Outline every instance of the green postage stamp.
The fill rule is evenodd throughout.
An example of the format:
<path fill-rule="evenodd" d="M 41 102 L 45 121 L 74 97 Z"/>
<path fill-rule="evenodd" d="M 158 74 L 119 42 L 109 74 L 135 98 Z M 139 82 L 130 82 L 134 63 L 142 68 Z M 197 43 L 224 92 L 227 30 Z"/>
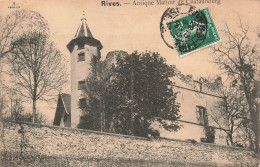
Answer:
<path fill-rule="evenodd" d="M 215 43 L 221 41 L 219 34 L 215 25 L 212 18 L 208 8 L 204 8 L 204 9 L 196 11 L 188 15 L 168 23 L 167 25 L 170 30 L 171 34 L 174 39 L 176 47 L 181 57 L 188 54 Z"/>

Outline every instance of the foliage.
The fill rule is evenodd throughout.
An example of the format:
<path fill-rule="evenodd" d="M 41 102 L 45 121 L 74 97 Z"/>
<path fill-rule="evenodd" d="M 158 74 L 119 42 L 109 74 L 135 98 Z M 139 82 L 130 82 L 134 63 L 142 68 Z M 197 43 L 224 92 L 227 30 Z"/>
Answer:
<path fill-rule="evenodd" d="M 81 116 L 79 125 L 77 126 L 80 128 L 104 131 L 105 127 L 104 122 L 104 115 L 101 114 L 104 113 L 104 97 L 106 93 L 105 90 L 105 83 L 104 79 L 102 63 L 100 60 L 100 56 L 94 55 L 93 56 L 90 63 L 91 63 L 92 70 L 90 74 L 86 80 L 85 88 L 83 93 L 87 98 L 87 102 L 85 105 L 85 107 L 81 108 L 83 112 L 82 116 Z"/>
<path fill-rule="evenodd" d="M 162 123 L 165 128 L 176 130 L 178 129 L 178 125 L 176 125 L 174 121 L 179 118 L 179 106 L 176 102 L 176 93 L 174 93 L 171 85 L 174 83 L 170 80 L 174 75 L 174 67 L 166 64 L 165 60 L 157 53 L 152 52 L 140 53 L 135 52 L 130 55 L 118 56 L 116 59 L 115 67 L 111 66 L 111 73 L 114 75 L 107 75 L 110 77 L 99 77 L 102 75 L 96 74 L 86 80 L 86 92 L 88 99 L 88 114 L 92 112 L 98 113 L 95 111 L 103 111 L 105 125 L 105 129 L 113 132 L 127 134 L 133 134 L 141 136 L 147 136 L 150 123 L 156 120 Z M 170 120 L 171 124 L 165 123 L 165 120 Z M 99 114 L 97 117 L 102 119 Z M 91 117 L 95 119 L 94 116 Z"/>
<path fill-rule="evenodd" d="M 33 118 L 33 114 L 29 112 L 25 112 L 22 103 L 21 99 L 18 99 L 16 98 L 13 103 L 11 108 L 9 109 L 11 110 L 10 112 L 11 114 L 6 113 L 5 115 L 4 113 L 2 120 L 7 121 L 24 122 L 32 122 Z M 37 111 L 36 116 L 35 123 L 39 123 L 41 124 L 46 123 L 46 119 L 45 115 L 42 114 L 38 112 Z"/>
<path fill-rule="evenodd" d="M 29 112 L 23 112 L 21 113 L 14 113 L 16 114 L 14 118 L 12 117 L 6 117 L 2 119 L 5 121 L 9 121 L 24 122 L 33 122 L 33 114 Z M 34 123 L 45 124 L 47 120 L 46 116 L 41 113 L 37 112 L 36 115 Z"/>

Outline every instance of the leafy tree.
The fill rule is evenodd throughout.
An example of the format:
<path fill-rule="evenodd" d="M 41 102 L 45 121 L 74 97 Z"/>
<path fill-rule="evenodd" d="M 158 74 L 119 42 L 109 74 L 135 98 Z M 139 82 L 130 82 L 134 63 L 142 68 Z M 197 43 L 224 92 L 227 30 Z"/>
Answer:
<path fill-rule="evenodd" d="M 131 108 L 133 108 L 133 114 L 135 117 L 135 122 L 139 122 L 142 126 L 140 127 L 136 127 L 133 129 L 141 128 L 143 132 L 142 136 L 147 136 L 148 129 L 151 122 L 157 120 L 161 122 L 166 129 L 171 127 L 165 123 L 165 120 L 169 120 L 173 121 L 179 118 L 178 111 L 179 113 L 179 107 L 175 101 L 176 97 L 176 93 L 174 93 L 171 85 L 174 83 L 170 80 L 174 75 L 174 67 L 166 64 L 165 60 L 157 53 L 152 52 L 148 52 L 140 54 L 135 52 L 130 55 L 122 58 L 119 57 L 117 61 L 116 72 L 117 76 L 114 81 L 114 88 L 111 92 L 117 93 L 117 102 L 120 103 L 115 106 L 119 112 L 122 108 L 127 111 L 131 114 Z M 178 128 L 172 121 L 172 128 Z M 130 114 L 126 120 L 132 119 Z M 131 127 L 131 124 L 129 125 L 124 125 L 127 127 Z M 123 98 L 120 96 L 124 95 Z M 129 122 L 133 123 L 133 121 Z"/>
<path fill-rule="evenodd" d="M 15 77 L 16 81 L 16 91 L 18 92 L 24 97 L 32 100 L 33 106 L 33 115 L 32 122 L 35 122 L 36 118 L 36 104 L 37 100 L 45 100 L 52 95 L 59 91 L 57 90 L 65 83 L 66 79 L 66 75 L 64 67 L 64 60 L 62 55 L 55 47 L 54 43 L 49 40 L 47 35 L 42 33 L 36 32 L 29 32 L 24 34 L 19 38 L 12 42 L 12 46 L 10 54 L 8 60 L 11 67 L 10 73 Z"/>
<path fill-rule="evenodd" d="M 83 92 L 83 93 L 87 98 L 88 99 L 85 107 L 81 108 L 83 112 L 80 122 L 78 126 L 80 128 L 95 130 L 105 131 L 108 129 L 105 124 L 108 124 L 106 120 L 107 115 L 105 110 L 110 106 L 105 103 L 106 100 L 112 97 L 108 97 L 107 89 L 110 85 L 110 80 L 114 72 L 113 68 L 110 63 L 112 62 L 107 60 L 103 61 L 104 62 L 100 61 L 100 55 L 93 55 L 90 63 L 92 68 L 91 72 L 86 80 L 85 88 Z M 120 51 L 119 54 L 123 54 Z"/>
<path fill-rule="evenodd" d="M 165 128 L 177 130 L 178 128 L 174 121 L 179 118 L 179 106 L 176 102 L 176 93 L 173 92 L 171 79 L 174 75 L 174 67 L 166 64 L 165 60 L 157 53 L 148 52 L 140 54 L 135 52 L 130 55 L 118 56 L 115 62 L 115 66 L 112 71 L 112 75 L 106 75 L 110 77 L 96 77 L 96 79 L 91 79 L 95 82 L 91 82 L 87 79 L 86 90 L 90 105 L 94 107 L 101 106 L 105 114 L 106 130 L 114 131 L 118 133 L 139 135 L 140 136 L 147 136 L 150 123 L 157 120 L 162 123 Z M 166 120 L 171 121 L 171 124 L 166 123 Z"/>
<path fill-rule="evenodd" d="M 257 46 L 251 43 L 249 37 L 249 27 L 242 24 L 240 19 L 240 32 L 235 32 L 230 30 L 229 26 L 227 24 L 225 30 L 223 30 L 224 36 L 226 38 L 225 42 L 224 42 L 217 46 L 213 48 L 213 50 L 215 57 L 214 62 L 218 65 L 220 69 L 224 71 L 228 74 L 228 78 L 233 84 L 238 86 L 246 100 L 248 106 L 247 115 L 249 121 L 246 125 L 251 127 L 254 133 L 254 137 L 255 141 L 253 146 L 256 153 L 259 153 L 259 111 L 256 107 L 256 97 L 254 92 L 256 89 L 256 83 L 259 82 L 256 78 L 257 71 L 259 71 L 259 62 L 260 58 L 257 50 Z"/>

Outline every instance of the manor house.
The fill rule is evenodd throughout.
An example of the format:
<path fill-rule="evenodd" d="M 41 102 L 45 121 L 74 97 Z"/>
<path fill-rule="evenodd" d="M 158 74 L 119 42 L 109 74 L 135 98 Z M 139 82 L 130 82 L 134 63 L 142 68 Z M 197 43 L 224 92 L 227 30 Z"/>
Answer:
<path fill-rule="evenodd" d="M 179 93 L 177 96 L 177 101 L 180 105 L 180 112 L 181 118 L 178 122 L 181 126 L 180 130 L 176 132 L 170 132 L 161 128 L 156 122 L 153 124 L 153 128 L 159 131 L 161 137 L 172 138 L 186 140 L 195 140 L 199 142 L 205 142 L 207 135 L 212 133 L 213 139 L 208 142 L 224 145 L 226 145 L 226 134 L 224 131 L 227 127 L 225 120 L 220 120 L 217 124 L 212 117 L 219 112 L 215 105 L 224 99 L 214 94 L 214 90 L 209 84 L 205 85 L 201 79 L 195 81 L 190 74 L 186 76 L 177 71 L 177 75 L 173 79 L 176 84 L 174 88 Z M 90 63 L 92 56 L 96 56 L 101 57 L 100 51 L 103 47 L 100 41 L 94 38 L 87 24 L 87 20 L 83 17 L 79 26 L 73 39 L 68 43 L 67 47 L 71 56 L 71 94 L 59 93 L 54 121 L 54 125 L 68 127 L 76 128 L 79 123 L 80 117 L 80 105 L 84 105 L 86 103 L 86 99 L 82 95 L 82 90 L 86 79 L 90 73 L 91 69 Z M 112 51 L 107 54 L 106 59 L 108 66 L 114 64 L 116 57 L 123 53 L 118 51 Z M 221 79 L 215 81 L 221 83 Z M 207 125 L 208 129 L 205 129 L 205 125 Z"/>

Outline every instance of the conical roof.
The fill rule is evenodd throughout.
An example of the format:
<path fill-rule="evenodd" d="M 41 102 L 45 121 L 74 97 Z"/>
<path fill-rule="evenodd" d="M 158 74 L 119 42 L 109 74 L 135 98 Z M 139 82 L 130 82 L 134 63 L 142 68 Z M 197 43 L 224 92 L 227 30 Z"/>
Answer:
<path fill-rule="evenodd" d="M 92 34 L 88 26 L 85 18 L 82 18 L 81 20 L 81 24 L 79 26 L 74 37 L 67 45 L 68 50 L 71 52 L 73 51 L 75 45 L 82 45 L 86 44 L 90 46 L 95 46 L 99 49 L 97 50 L 101 50 L 103 47 L 99 40 L 95 39 Z"/>
<path fill-rule="evenodd" d="M 74 38 L 83 37 L 93 37 L 91 32 L 88 26 L 85 18 L 82 18 L 81 21 L 81 23 L 76 33 Z"/>

